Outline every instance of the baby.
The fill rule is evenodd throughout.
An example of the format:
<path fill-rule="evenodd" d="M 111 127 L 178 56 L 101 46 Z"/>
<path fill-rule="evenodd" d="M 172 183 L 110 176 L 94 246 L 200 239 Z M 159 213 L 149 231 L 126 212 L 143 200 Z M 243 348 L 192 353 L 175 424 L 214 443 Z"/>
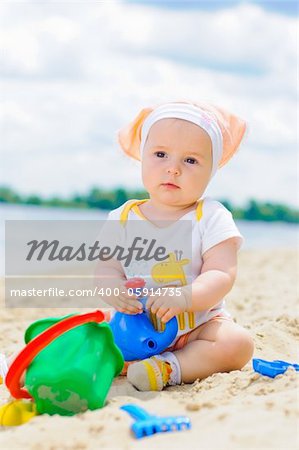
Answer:
<path fill-rule="evenodd" d="M 193 382 L 215 373 L 241 369 L 252 356 L 254 348 L 253 340 L 247 331 L 233 321 L 225 306 L 224 298 L 233 287 L 237 272 L 237 254 L 243 239 L 234 222 L 231 214 L 222 204 L 203 195 L 211 179 L 219 168 L 233 156 L 242 140 L 246 127 L 242 120 L 224 110 L 208 104 L 195 104 L 180 102 L 164 104 L 156 108 L 146 108 L 125 128 L 119 132 L 119 142 L 126 154 L 141 161 L 142 179 L 150 199 L 129 201 L 109 214 L 108 220 L 119 221 L 125 228 L 133 221 L 139 220 L 158 228 L 164 223 L 177 223 L 181 220 L 189 221 L 192 241 L 192 255 L 184 255 L 184 260 L 176 259 L 175 240 L 170 228 L 165 240 L 170 242 L 169 267 L 170 260 L 182 263 L 180 272 L 171 272 L 168 278 L 156 276 L 157 266 L 151 260 L 152 268 L 136 263 L 129 268 L 115 259 L 100 263 L 97 270 L 101 276 L 113 279 L 114 286 L 120 287 L 121 295 L 106 297 L 105 301 L 116 310 L 130 314 L 136 314 L 142 311 L 142 304 L 124 288 L 126 279 L 134 276 L 147 278 L 147 287 L 156 289 L 148 297 L 146 307 L 164 324 L 176 315 L 178 322 L 178 334 L 167 350 L 160 355 L 127 364 L 127 378 L 139 391 L 162 390 L 165 386 Z M 161 296 L 156 294 L 158 286 L 168 287 Z M 176 286 L 178 295 L 173 295 L 172 286 Z"/>

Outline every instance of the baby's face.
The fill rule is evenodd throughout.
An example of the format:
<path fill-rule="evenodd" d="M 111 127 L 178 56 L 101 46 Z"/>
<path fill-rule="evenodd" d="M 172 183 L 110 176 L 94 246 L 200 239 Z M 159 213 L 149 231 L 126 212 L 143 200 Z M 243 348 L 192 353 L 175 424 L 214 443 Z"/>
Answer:
<path fill-rule="evenodd" d="M 184 207 L 193 203 L 202 196 L 208 184 L 210 178 L 212 167 L 212 146 L 211 141 L 208 135 L 202 128 L 188 121 L 177 119 L 162 119 L 155 123 L 150 129 L 144 149 L 142 161 L 142 172 L 143 182 L 145 187 L 149 193 L 151 198 L 155 198 L 161 204 Z"/>

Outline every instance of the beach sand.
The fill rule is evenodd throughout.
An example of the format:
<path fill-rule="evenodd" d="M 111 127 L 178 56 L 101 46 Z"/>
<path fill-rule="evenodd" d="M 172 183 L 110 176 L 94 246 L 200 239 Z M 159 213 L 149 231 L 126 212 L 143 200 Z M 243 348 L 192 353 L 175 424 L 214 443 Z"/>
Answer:
<path fill-rule="evenodd" d="M 72 417 L 42 415 L 19 427 L 1 427 L 0 432 L 0 447 L 4 449 L 119 449 L 124 450 L 133 449 L 213 449 L 229 450 L 240 449 L 298 449 L 298 374 L 291 369 L 273 379 L 254 373 L 250 361 L 242 370 L 229 373 L 219 373 L 192 384 L 168 388 L 160 393 L 142 393 L 137 391 L 122 377 L 116 379 L 109 393 L 107 404 L 104 408 Z M 298 286 L 298 254 L 291 250 L 245 251 L 240 252 L 238 280 L 227 298 L 227 307 L 237 322 L 249 330 L 253 337 L 256 345 L 254 357 L 269 359 L 282 359 L 292 362 L 298 362 L 298 304 L 297 300 Z M 129 402 L 139 403 L 154 414 L 167 415 L 187 414 L 192 422 L 192 430 L 161 434 L 139 440 L 133 439 L 129 428 L 131 420 L 127 414 L 119 410 L 119 406 Z M 61 315 L 70 310 L 40 309 L 12 309 L 4 308 L 2 284 L 0 351 L 5 353 L 14 352 L 22 346 L 24 331 L 31 322 L 38 318 Z M 0 389 L 0 400 L 2 405 L 9 397 L 7 389 L 2 385 Z"/>

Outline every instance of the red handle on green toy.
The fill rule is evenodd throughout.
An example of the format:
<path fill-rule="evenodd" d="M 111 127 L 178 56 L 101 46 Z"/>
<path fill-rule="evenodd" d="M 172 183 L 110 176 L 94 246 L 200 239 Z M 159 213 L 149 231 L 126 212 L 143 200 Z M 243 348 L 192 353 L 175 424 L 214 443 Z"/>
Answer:
<path fill-rule="evenodd" d="M 50 343 L 62 334 L 80 325 L 90 322 L 102 322 L 104 319 L 103 311 L 97 310 L 89 313 L 73 316 L 65 319 L 53 325 L 32 340 L 27 345 L 18 355 L 11 365 L 6 377 L 6 385 L 13 397 L 17 399 L 20 398 L 24 398 L 31 399 L 32 397 L 28 392 L 28 391 L 20 386 L 20 378 L 36 355 Z"/>

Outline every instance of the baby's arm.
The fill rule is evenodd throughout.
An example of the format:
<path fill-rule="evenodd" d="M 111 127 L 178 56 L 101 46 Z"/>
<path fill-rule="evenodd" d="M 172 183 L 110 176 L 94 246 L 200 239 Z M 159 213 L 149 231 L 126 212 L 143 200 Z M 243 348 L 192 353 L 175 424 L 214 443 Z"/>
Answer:
<path fill-rule="evenodd" d="M 187 286 L 182 288 L 187 296 L 188 311 L 193 312 L 198 312 L 210 309 L 220 301 L 223 297 L 229 293 L 233 286 L 237 275 L 237 262 L 238 238 L 230 238 L 213 247 L 203 255 L 203 264 L 201 274 L 193 281 L 191 289 Z"/>
<path fill-rule="evenodd" d="M 100 261 L 97 265 L 95 273 L 95 284 L 98 288 L 99 296 L 101 291 L 104 293 L 103 297 L 101 297 L 105 303 L 109 304 L 118 311 L 130 314 L 142 313 L 142 303 L 138 301 L 136 295 L 129 295 L 129 294 L 125 285 L 126 281 L 127 281 L 120 262 L 115 259 L 112 259 L 107 261 Z"/>
<path fill-rule="evenodd" d="M 194 281 L 192 285 L 188 285 L 181 288 L 181 295 L 173 297 L 167 296 L 153 296 L 148 302 L 147 306 L 164 322 L 169 321 L 173 316 L 183 312 L 198 312 L 211 309 L 215 305 L 232 289 L 236 277 L 237 269 L 238 238 L 230 238 L 216 245 L 203 254 L 203 264 L 201 273 Z"/>

